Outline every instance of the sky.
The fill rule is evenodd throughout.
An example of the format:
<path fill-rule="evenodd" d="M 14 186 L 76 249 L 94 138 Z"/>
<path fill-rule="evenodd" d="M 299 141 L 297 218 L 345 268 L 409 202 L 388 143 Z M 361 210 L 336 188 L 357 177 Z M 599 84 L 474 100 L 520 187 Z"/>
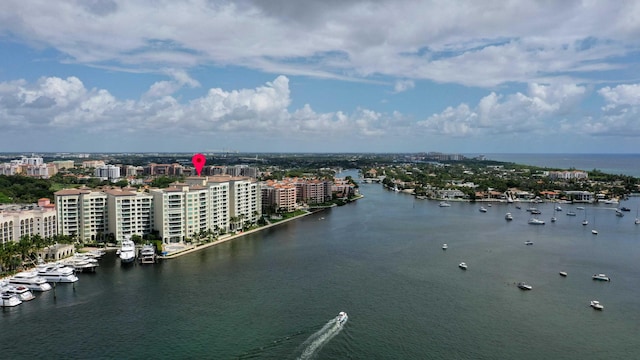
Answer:
<path fill-rule="evenodd" d="M 640 153 L 640 1 L 459 0 L 234 0 L 3 0 L 0 26 L 0 152 L 406 152 L 485 153 Z"/>

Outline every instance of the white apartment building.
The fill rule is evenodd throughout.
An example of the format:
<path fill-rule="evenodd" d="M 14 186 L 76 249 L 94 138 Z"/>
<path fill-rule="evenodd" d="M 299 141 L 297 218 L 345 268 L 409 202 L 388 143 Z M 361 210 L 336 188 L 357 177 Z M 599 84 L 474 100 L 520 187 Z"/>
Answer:
<path fill-rule="evenodd" d="M 164 189 L 155 189 L 149 190 L 153 197 L 154 219 L 155 229 L 158 230 L 160 236 L 164 244 L 183 242 L 186 236 L 186 216 L 185 212 L 186 204 L 186 193 L 189 187 L 179 187 L 175 186 Z"/>
<path fill-rule="evenodd" d="M 247 223 L 256 223 L 261 216 L 262 208 L 261 202 L 262 196 L 260 189 L 260 185 L 255 179 L 231 177 L 229 180 L 230 200 L 229 212 L 230 218 L 236 218 L 237 222 L 230 221 L 233 231 Z"/>
<path fill-rule="evenodd" d="M 92 191 L 87 189 L 68 189 L 55 192 L 55 198 L 59 233 L 63 235 L 77 235 L 79 240 L 88 241 L 94 241 L 107 233 L 108 227 L 107 194 L 103 192 Z"/>
<path fill-rule="evenodd" d="M 4 244 L 10 242 L 19 242 L 21 237 L 38 235 L 44 238 L 48 238 L 57 234 L 56 212 L 54 205 L 50 204 L 48 199 L 40 199 L 38 206 L 33 206 L 25 207 L 16 205 L 5 207 L 0 212 L 0 244 Z"/>
<path fill-rule="evenodd" d="M 133 235 L 143 235 L 151 233 L 154 227 L 154 217 L 153 198 L 152 194 L 136 192 L 135 189 L 115 189 L 106 191 L 107 197 L 108 220 L 108 233 L 114 234 L 116 242 L 121 242 L 124 238 L 129 238 Z"/>
<path fill-rule="evenodd" d="M 105 165 L 95 168 L 94 172 L 94 176 L 99 178 L 106 179 L 112 182 L 118 180 L 120 177 L 120 167 L 111 164 L 109 165 Z"/>

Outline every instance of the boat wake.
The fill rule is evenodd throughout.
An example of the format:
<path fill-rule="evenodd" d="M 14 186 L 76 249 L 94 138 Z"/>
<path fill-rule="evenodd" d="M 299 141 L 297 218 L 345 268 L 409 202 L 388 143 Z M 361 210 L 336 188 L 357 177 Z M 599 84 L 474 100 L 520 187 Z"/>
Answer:
<path fill-rule="evenodd" d="M 304 349 L 298 359 L 301 360 L 313 359 L 322 348 L 325 345 L 335 337 L 335 336 L 343 330 L 344 321 L 339 321 L 337 317 L 328 322 L 319 330 L 310 336 L 300 347 Z"/>

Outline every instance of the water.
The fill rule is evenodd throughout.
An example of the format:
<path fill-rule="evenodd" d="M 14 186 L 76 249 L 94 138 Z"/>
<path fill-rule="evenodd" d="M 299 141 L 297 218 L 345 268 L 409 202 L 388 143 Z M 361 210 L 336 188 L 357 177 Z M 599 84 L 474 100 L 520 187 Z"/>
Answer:
<path fill-rule="evenodd" d="M 640 197 L 620 203 L 633 211 L 617 218 L 609 205 L 589 205 L 574 218 L 563 214 L 575 207 L 565 203 L 556 223 L 549 223 L 553 204 L 539 204 L 546 226 L 527 225 L 528 213 L 507 204 L 495 204 L 485 213 L 478 212 L 479 204 L 453 202 L 449 208 L 440 208 L 437 201 L 415 200 L 412 196 L 383 190 L 380 184 L 361 184 L 364 199 L 156 265 L 121 267 L 113 253 L 104 258 L 95 274 L 82 274 L 76 286 L 65 284 L 15 308 L 0 311 L 2 358 L 132 359 L 295 359 L 307 357 L 317 359 L 607 359 L 634 358 L 639 354 L 640 292 L 636 282 L 640 277 L 640 227 L 633 224 Z M 331 321 L 341 310 L 349 313 L 349 320 L 340 331 L 332 332 Z M 591 275 L 602 272 L 613 278 L 611 282 L 592 281 Z M 605 307 L 602 313 L 589 308 L 589 300 L 600 300 Z M 515 284 L 522 280 L 533 286 L 533 291 L 520 291 Z M 462 260 L 470 266 L 466 272 L 456 267 Z M 510 223 L 503 219 L 507 210 L 515 216 Z M 600 231 L 598 236 L 591 235 L 592 224 Z M 584 217 L 592 223 L 588 227 L 580 224 Z M 557 275 L 559 271 L 569 272 L 566 278 Z M 534 242 L 534 246 L 524 246 L 526 239 Z M 440 247 L 448 242 L 448 251 Z"/>
<path fill-rule="evenodd" d="M 640 177 L 640 154 L 485 154 L 487 159 L 492 160 L 552 168 L 567 169 L 573 168 L 585 171 L 590 171 L 596 169 L 608 174 L 620 174 L 637 177 Z"/>

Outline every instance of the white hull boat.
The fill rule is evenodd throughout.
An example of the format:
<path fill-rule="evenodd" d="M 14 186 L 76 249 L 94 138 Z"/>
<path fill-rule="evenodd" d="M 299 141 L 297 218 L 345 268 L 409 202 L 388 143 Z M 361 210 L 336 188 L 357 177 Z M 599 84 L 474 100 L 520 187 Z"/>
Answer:
<path fill-rule="evenodd" d="M 47 264 L 42 264 L 37 266 L 38 275 L 44 278 L 48 282 L 72 283 L 78 281 L 78 278 L 75 274 L 74 268 L 58 263 L 51 263 Z"/>
<path fill-rule="evenodd" d="M 38 276 L 37 272 L 33 271 L 25 271 L 16 274 L 9 279 L 9 283 L 15 286 L 22 286 L 26 287 L 30 290 L 35 291 L 42 291 L 40 292 L 48 291 L 52 289 L 51 285 L 42 277 Z"/>
<path fill-rule="evenodd" d="M 597 300 L 593 300 L 590 302 L 590 306 L 596 310 L 603 310 L 604 306 L 598 301 Z"/>
<path fill-rule="evenodd" d="M 1 307 L 13 307 L 21 304 L 22 302 L 18 296 L 7 292 L 3 292 L 1 295 L 0 302 Z"/>
<path fill-rule="evenodd" d="M 592 277 L 593 280 L 606 281 L 610 281 L 610 279 L 607 275 L 603 274 L 594 274 Z"/>
<path fill-rule="evenodd" d="M 342 326 L 347 322 L 348 318 L 348 316 L 346 312 L 340 312 L 336 317 L 336 323 L 338 326 Z"/>
<path fill-rule="evenodd" d="M 135 251 L 135 245 L 133 241 L 128 239 L 122 240 L 122 244 L 119 255 L 121 262 L 121 263 L 126 264 L 131 263 L 135 260 L 136 256 Z"/>

